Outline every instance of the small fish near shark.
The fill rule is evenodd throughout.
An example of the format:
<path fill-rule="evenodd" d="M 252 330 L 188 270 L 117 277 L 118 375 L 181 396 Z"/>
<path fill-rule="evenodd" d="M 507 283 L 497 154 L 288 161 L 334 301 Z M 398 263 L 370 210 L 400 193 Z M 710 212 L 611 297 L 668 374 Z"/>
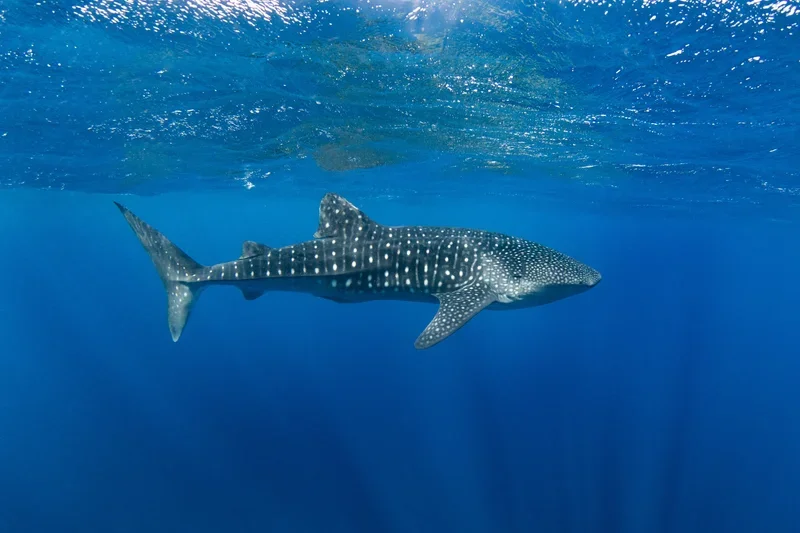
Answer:
<path fill-rule="evenodd" d="M 329 192 L 321 201 L 319 208 L 319 225 L 313 240 L 278 248 L 246 240 L 240 258 L 211 266 L 200 265 L 158 231 L 120 204 L 115 202 L 151 258 L 167 292 L 168 325 L 174 341 L 179 339 L 195 302 L 204 289 L 213 285 L 233 285 L 240 289 L 247 300 L 253 300 L 268 291 L 288 291 L 303 292 L 338 302 L 363 302 L 373 300 L 399 300 L 440 303 L 438 312 L 415 342 L 415 348 L 426 349 L 449 337 L 483 309 L 514 309 L 542 305 L 586 291 L 601 282 L 600 272 L 564 254 L 535 242 L 487 231 L 446 227 L 406 226 L 386 226 L 374 221 L 344 198 Z"/>

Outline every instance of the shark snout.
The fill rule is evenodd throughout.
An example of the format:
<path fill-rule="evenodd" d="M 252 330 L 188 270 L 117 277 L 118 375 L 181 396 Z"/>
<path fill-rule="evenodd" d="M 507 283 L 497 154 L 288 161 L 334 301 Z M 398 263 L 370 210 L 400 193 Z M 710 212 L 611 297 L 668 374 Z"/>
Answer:
<path fill-rule="evenodd" d="M 592 272 L 584 278 L 583 282 L 586 286 L 590 287 L 594 287 L 602 281 L 602 276 L 599 272 L 592 270 Z"/>

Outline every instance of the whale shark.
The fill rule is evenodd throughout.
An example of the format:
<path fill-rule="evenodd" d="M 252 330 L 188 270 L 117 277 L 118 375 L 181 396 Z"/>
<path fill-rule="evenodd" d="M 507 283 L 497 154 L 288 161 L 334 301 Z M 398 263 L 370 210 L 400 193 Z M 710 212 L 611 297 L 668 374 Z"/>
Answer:
<path fill-rule="evenodd" d="M 355 303 L 373 300 L 398 300 L 439 303 L 438 311 L 413 345 L 418 349 L 428 349 L 453 334 L 484 309 L 492 310 L 515 309 L 542 305 L 584 292 L 598 284 L 603 278 L 598 271 L 556 250 L 528 240 L 488 231 L 450 227 L 414 226 L 389 226 L 378 223 L 340 195 L 328 192 L 320 202 L 318 227 L 312 240 L 277 248 L 245 240 L 239 259 L 209 266 L 199 264 L 162 234 L 119 203 L 115 202 L 150 257 L 166 289 L 168 326 L 174 342 L 179 340 L 195 303 L 203 290 L 214 285 L 236 286 L 247 300 L 253 300 L 270 291 L 295 291 L 342 303 Z"/>

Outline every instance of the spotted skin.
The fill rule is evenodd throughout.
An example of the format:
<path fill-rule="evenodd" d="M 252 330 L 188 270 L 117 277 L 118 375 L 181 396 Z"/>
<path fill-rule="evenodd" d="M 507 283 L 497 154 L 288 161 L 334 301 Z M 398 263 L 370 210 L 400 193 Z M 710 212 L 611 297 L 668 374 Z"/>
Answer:
<path fill-rule="evenodd" d="M 276 249 L 251 241 L 244 242 L 240 259 L 207 267 L 198 264 L 165 237 L 121 205 L 117 205 L 149 254 L 166 287 L 168 298 L 168 321 L 173 340 L 178 340 L 200 291 L 210 285 L 236 285 L 248 301 L 257 298 L 267 291 L 293 291 L 310 293 L 336 302 L 351 303 L 382 299 L 439 302 L 439 311 L 414 344 L 419 349 L 425 349 L 448 337 L 483 309 L 519 308 L 545 304 L 589 289 L 600 281 L 601 275 L 590 267 L 543 245 L 497 233 L 459 228 L 411 226 L 393 227 L 376 223 L 340 195 L 328 193 L 320 203 L 318 228 L 312 240 Z"/>

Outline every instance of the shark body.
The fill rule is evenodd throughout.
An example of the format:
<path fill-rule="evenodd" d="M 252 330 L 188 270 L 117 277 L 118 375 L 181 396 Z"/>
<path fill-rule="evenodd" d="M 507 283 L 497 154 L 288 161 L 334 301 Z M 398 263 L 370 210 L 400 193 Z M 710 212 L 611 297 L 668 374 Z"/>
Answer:
<path fill-rule="evenodd" d="M 483 309 L 512 309 L 541 305 L 586 291 L 600 282 L 601 276 L 596 270 L 557 251 L 540 244 L 498 233 L 461 228 L 414 226 L 388 226 L 377 223 L 341 196 L 329 192 L 322 200 L 319 209 L 319 226 L 312 240 L 276 249 L 251 241 L 244 242 L 241 258 L 207 267 L 200 265 L 163 235 L 120 204 L 116 204 L 150 256 L 165 286 L 168 300 L 168 325 L 174 341 L 178 341 L 200 292 L 211 285 L 235 285 L 249 301 L 268 291 L 298 291 L 343 303 L 388 299 L 439 303 L 439 310 L 415 343 L 417 349 L 429 348 L 451 335 Z"/>

